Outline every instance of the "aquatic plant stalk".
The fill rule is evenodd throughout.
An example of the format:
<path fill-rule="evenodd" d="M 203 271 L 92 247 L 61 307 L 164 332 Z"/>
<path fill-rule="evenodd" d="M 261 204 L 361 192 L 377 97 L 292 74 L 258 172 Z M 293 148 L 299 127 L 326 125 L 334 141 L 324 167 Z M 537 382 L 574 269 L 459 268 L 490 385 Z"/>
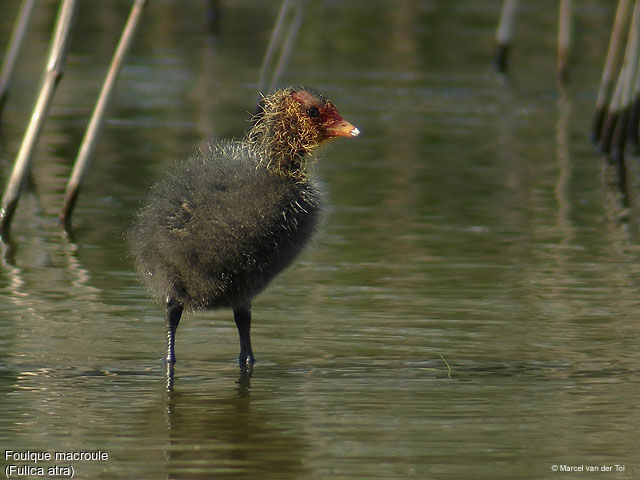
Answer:
<path fill-rule="evenodd" d="M 105 111 L 123 62 L 135 36 L 136 29 L 140 21 L 147 0 L 135 0 L 117 46 L 97 102 L 92 113 L 91 118 L 83 139 L 68 182 L 61 212 L 60 219 L 64 226 L 65 230 L 69 231 L 71 224 L 71 215 L 78 197 L 82 180 L 89 165 L 94 146 L 102 125 Z"/>
<path fill-rule="evenodd" d="M 607 107 L 606 113 L 603 120 L 598 145 L 599 148 L 602 153 L 609 153 L 611 149 L 611 144 L 616 123 L 617 123 L 621 106 L 622 92 L 624 84 L 624 74 L 625 66 L 623 65 L 618 76 L 612 97 Z"/>
<path fill-rule="evenodd" d="M 630 111 L 638 66 L 638 54 L 640 50 L 640 1 L 636 0 L 634 7 L 632 19 L 623 63 L 624 67 L 624 75 L 621 73 L 623 84 L 620 102 L 620 111 L 618 120 L 614 132 L 612 142 L 612 157 L 619 162 L 622 161 L 627 137 L 629 115 Z"/>
<path fill-rule="evenodd" d="M 568 59 L 571 40 L 571 27 L 572 5 L 571 0 L 560 0 L 558 32 L 558 48 L 557 71 L 559 79 L 564 82 L 568 79 Z"/>
<path fill-rule="evenodd" d="M 628 142 L 637 149 L 640 144 L 640 134 L 639 130 L 640 126 L 640 63 L 639 63 L 636 71 L 633 98 L 630 106 L 627 127 Z"/>
<path fill-rule="evenodd" d="M 494 65 L 497 71 L 501 73 L 506 73 L 508 69 L 508 55 L 513 35 L 513 27 L 518 4 L 518 0 L 504 0 L 501 11 L 499 23 L 496 33 L 496 54 L 494 60 Z"/>
<path fill-rule="evenodd" d="M 288 62 L 292 48 L 298 33 L 304 17 L 304 11 L 306 0 L 299 0 L 295 15 L 289 27 L 289 31 L 280 53 L 280 57 L 277 64 L 268 87 L 268 91 L 270 92 L 274 90 L 281 77 L 285 67 Z"/>
<path fill-rule="evenodd" d="M 591 138 L 594 143 L 598 142 L 602 136 L 603 125 L 610 98 L 612 85 L 614 80 L 614 73 L 619 62 L 619 54 L 621 50 L 621 41 L 624 35 L 628 21 L 630 0 L 619 0 L 617 7 L 604 67 L 598 92 L 594 115 L 592 123 Z"/>
<path fill-rule="evenodd" d="M 76 7 L 76 0 L 63 0 L 59 8 L 57 19 L 46 66 L 45 73 L 41 89 L 19 151 L 14 164 L 12 172 L 2 197 L 0 212 L 0 236 L 6 237 L 19 198 L 30 170 L 31 162 L 38 139 L 47 116 L 48 110 L 56 87 L 63 73 L 68 43 Z"/>
<path fill-rule="evenodd" d="M 265 93 L 273 91 L 276 87 L 280 80 L 285 67 L 289 59 L 291 51 L 304 17 L 304 11 L 306 4 L 306 0 L 283 0 L 261 67 L 258 83 L 258 93 Z M 267 71 L 272 63 L 274 55 L 279 48 L 279 55 L 274 70 L 268 83 L 266 82 Z M 295 12 L 292 17 L 290 13 L 295 5 Z"/>
<path fill-rule="evenodd" d="M 12 74 L 18 54 L 22 44 L 33 9 L 36 0 L 23 0 L 11 35 L 4 60 L 0 72 L 0 114 L 7 98 Z"/>
<path fill-rule="evenodd" d="M 265 78 L 267 69 L 272 60 L 272 57 L 275 51 L 275 47 L 280 38 L 285 19 L 286 19 L 287 13 L 293 0 L 283 0 L 281 6 L 276 23 L 272 32 L 268 46 L 261 66 L 258 83 L 258 91 L 262 92 L 266 84 Z"/>

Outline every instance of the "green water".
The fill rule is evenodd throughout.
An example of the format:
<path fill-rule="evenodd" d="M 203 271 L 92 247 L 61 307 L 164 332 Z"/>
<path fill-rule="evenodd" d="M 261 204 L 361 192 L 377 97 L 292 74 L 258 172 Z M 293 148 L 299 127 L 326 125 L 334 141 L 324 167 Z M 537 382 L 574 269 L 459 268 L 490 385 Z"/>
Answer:
<path fill-rule="evenodd" d="M 206 138 L 241 137 L 255 99 L 258 70 L 280 2 L 223 1 L 218 33 L 211 33 L 206 2 L 150 2 L 139 35 L 119 79 L 74 218 L 73 238 L 61 234 L 57 221 L 66 179 L 129 5 L 127 1 L 82 2 L 67 65 L 35 158 L 31 189 L 21 198 L 12 228 L 12 244 L 0 272 L 0 443 L 3 465 L 73 466 L 76 478 L 367 479 L 488 479 L 633 478 L 638 476 L 640 287 L 635 212 L 620 223 L 621 203 L 587 137 L 614 7 L 604 0 L 577 1 L 569 88 L 559 89 L 555 79 L 556 1 L 531 2 L 521 8 L 509 79 L 498 78 L 490 68 L 499 0 L 310 2 L 282 84 L 307 84 L 322 90 L 362 132 L 358 139 L 337 141 L 323 151 L 314 171 L 331 195 L 324 229 L 303 257 L 253 302 L 253 344 L 257 361 L 251 382 L 239 381 L 237 333 L 229 310 L 186 315 L 178 330 L 175 390 L 169 396 L 164 389 L 164 314 L 137 282 L 122 236 L 152 181 Z M 33 105 L 57 2 L 42 1 L 33 20 L 0 131 L 0 165 L 4 184 Z M 6 460 L 6 450 L 54 452 L 103 451 L 109 459 L 35 462 Z M 0 48 L 6 43 L 19 2 L 6 0 L 0 20 Z M 598 467 L 599 473 L 553 472 L 554 467 Z"/>

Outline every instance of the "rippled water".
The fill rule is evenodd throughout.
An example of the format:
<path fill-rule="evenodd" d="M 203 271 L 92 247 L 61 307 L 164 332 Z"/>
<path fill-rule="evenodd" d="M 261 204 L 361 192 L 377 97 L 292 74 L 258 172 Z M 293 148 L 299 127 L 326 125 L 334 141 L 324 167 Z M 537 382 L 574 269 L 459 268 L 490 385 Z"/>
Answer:
<path fill-rule="evenodd" d="M 499 1 L 311 2 L 282 83 L 310 84 L 324 91 L 363 133 L 358 139 L 338 142 L 324 150 L 315 170 L 330 194 L 329 214 L 322 232 L 307 253 L 254 302 L 253 344 L 258 362 L 250 382 L 238 377 L 236 329 L 229 310 L 185 316 L 178 333 L 175 390 L 165 393 L 163 364 L 164 329 L 162 308 L 151 301 L 134 276 L 122 235 L 154 178 L 205 138 L 241 136 L 254 100 L 259 67 L 279 2 L 223 2 L 218 34 L 210 33 L 205 2 L 150 2 L 140 34 L 121 76 L 74 219 L 74 238 L 63 236 L 56 222 L 66 178 L 127 8 L 127 2 L 82 2 L 68 64 L 36 156 L 30 191 L 20 201 L 0 277 L 0 443 L 5 451 L 104 451 L 107 461 L 68 461 L 78 478 L 260 478 L 264 479 L 393 478 L 567 478 L 570 474 L 553 472 L 554 466 L 611 466 L 612 472 L 572 474 L 592 478 L 635 478 L 638 474 L 640 323 L 637 211 L 623 212 L 603 161 L 588 142 L 588 130 L 613 12 L 610 2 L 592 0 L 578 4 L 570 86 L 558 89 L 554 73 L 556 2 L 529 3 L 521 9 L 509 79 L 497 78 L 490 67 Z M 56 3 L 41 2 L 16 74 L 15 88 L 3 115 L 0 150 L 4 182 L 30 114 Z M 7 2 L 11 14 L 0 16 L 0 39 L 7 39 L 18 2 Z"/>

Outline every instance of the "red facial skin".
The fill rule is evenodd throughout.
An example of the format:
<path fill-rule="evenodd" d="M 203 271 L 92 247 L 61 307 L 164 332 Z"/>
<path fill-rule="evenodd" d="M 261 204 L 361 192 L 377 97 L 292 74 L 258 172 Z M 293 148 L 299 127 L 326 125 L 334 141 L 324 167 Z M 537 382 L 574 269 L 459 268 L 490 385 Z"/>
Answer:
<path fill-rule="evenodd" d="M 313 119 L 322 135 L 322 139 L 330 139 L 340 137 L 353 137 L 359 135 L 359 130 L 353 125 L 342 117 L 332 103 L 321 99 L 305 90 L 296 90 L 290 95 L 303 107 L 309 116 Z"/>

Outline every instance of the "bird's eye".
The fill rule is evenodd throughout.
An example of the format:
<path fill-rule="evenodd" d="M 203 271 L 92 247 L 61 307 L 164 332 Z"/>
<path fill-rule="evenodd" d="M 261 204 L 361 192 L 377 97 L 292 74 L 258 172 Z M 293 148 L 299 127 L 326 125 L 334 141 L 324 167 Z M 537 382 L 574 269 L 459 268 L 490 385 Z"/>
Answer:
<path fill-rule="evenodd" d="M 311 118 L 315 118 L 319 116 L 319 111 L 317 107 L 313 106 L 314 107 L 310 107 L 307 111 L 308 116 Z"/>

